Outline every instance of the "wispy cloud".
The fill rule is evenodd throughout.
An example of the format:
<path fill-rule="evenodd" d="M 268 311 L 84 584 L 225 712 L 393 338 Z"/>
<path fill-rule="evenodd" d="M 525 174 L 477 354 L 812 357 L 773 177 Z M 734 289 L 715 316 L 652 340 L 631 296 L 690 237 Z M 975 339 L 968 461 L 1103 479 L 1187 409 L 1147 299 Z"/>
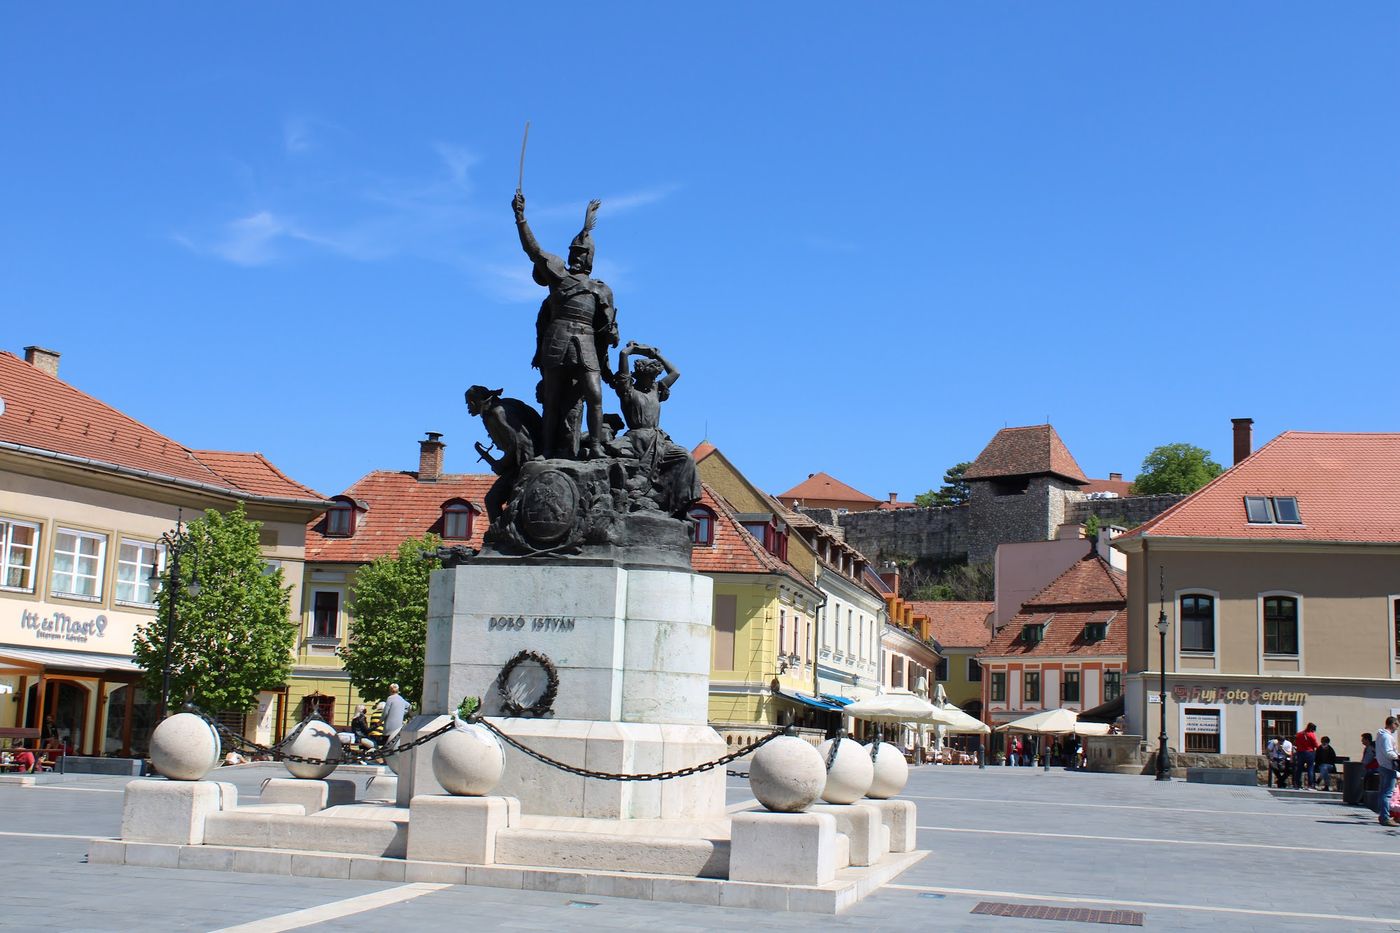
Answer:
<path fill-rule="evenodd" d="M 172 239 L 193 252 L 251 268 L 318 254 L 367 263 L 407 255 L 453 264 L 480 280 L 487 293 L 506 303 L 538 298 L 541 292 L 531 279 L 529 265 L 514 243 L 501 240 L 503 204 L 482 205 L 474 195 L 474 175 L 481 158 L 469 146 L 442 140 L 428 147 L 419 173 L 383 174 L 344 165 L 345 157 L 330 141 L 346 136 L 338 126 L 312 117 L 294 114 L 282 122 L 285 162 L 255 173 L 250 167 L 240 179 L 251 203 L 231 215 L 180 231 Z M 672 184 L 604 196 L 604 219 L 658 203 L 677 189 Z M 531 217 L 546 222 L 583 217 L 586 201 L 531 205 Z M 601 266 L 615 277 L 621 270 Z"/>

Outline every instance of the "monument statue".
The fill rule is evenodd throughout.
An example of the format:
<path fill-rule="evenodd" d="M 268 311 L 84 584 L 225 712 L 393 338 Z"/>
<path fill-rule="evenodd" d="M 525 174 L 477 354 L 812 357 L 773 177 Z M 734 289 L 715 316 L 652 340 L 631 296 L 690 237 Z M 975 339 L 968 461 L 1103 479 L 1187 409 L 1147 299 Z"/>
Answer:
<path fill-rule="evenodd" d="M 680 373 L 656 348 L 630 341 L 620 353 L 618 370 L 613 381 L 628 431 L 613 447 L 618 455 L 632 461 L 628 482 L 629 504 L 632 509 L 656 509 L 682 520 L 701 494 L 695 463 L 688 450 L 672 441 L 659 425 L 661 403 L 669 398 L 671 386 L 680 378 Z M 627 362 L 632 355 L 644 357 L 636 362 L 629 375 Z M 664 370 L 665 377 L 657 380 Z"/>
<path fill-rule="evenodd" d="M 601 457 L 602 371 L 607 359 L 607 349 L 617 345 L 618 339 L 612 290 L 604 283 L 591 277 L 595 249 L 591 235 L 600 201 L 589 202 L 583 228 L 570 245 L 567 263 L 539 246 L 526 220 L 524 192 L 517 190 L 512 203 L 521 244 L 533 265 L 533 281 L 550 290 L 539 311 L 536 326 L 536 352 L 531 364 L 541 371 L 540 401 L 543 407 L 543 448 L 545 457 L 577 457 L 577 437 L 564 437 L 567 418 L 580 398 L 586 407 L 586 421 L 590 438 L 589 457 Z"/>
<path fill-rule="evenodd" d="M 501 451 L 500 457 L 492 457 L 490 449 L 476 441 L 474 445 L 480 459 L 486 461 L 498 478 L 486 495 L 485 502 L 489 521 L 496 522 L 501 516 L 503 505 L 508 498 L 520 467 L 533 459 L 540 444 L 541 430 L 541 417 L 531 406 L 517 399 L 502 398 L 503 389 L 491 390 L 475 384 L 466 391 L 465 399 L 470 414 L 481 418 L 494 447 Z"/>

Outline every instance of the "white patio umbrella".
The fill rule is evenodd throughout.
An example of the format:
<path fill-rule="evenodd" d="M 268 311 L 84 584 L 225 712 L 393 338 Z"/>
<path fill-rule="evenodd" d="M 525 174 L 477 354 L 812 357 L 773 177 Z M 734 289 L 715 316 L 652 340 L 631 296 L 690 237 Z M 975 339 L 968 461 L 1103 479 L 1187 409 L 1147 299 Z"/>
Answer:
<path fill-rule="evenodd" d="M 1075 733 L 1077 724 L 1077 712 L 1069 709 L 1059 708 L 1034 714 L 997 727 L 998 731 L 1063 735 Z"/>
<path fill-rule="evenodd" d="M 941 708 L 942 712 L 948 715 L 954 721 L 946 725 L 945 730 L 946 734 L 985 734 L 990 733 L 991 727 L 957 707 L 950 704 Z"/>
<path fill-rule="evenodd" d="M 905 690 L 894 690 L 849 704 L 843 708 L 843 714 L 856 718 L 879 722 L 916 723 L 939 725 L 947 725 L 953 721 L 949 713 Z"/>

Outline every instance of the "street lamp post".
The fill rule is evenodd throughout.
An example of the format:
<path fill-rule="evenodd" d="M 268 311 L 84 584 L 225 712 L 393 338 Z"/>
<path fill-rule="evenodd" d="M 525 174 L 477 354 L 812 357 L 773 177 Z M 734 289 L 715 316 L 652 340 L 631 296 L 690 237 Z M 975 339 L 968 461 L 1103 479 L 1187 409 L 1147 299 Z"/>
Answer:
<path fill-rule="evenodd" d="M 175 531 L 163 533 L 159 539 L 170 558 L 170 577 L 172 588 L 168 596 L 163 658 L 161 696 L 157 720 L 164 720 L 168 711 L 174 636 L 178 621 L 177 605 L 181 578 L 180 559 L 183 552 L 191 546 L 192 540 L 183 525 L 181 509 L 177 513 L 177 525 Z M 197 596 L 200 590 L 196 569 L 189 584 L 182 589 L 191 596 Z M 158 567 L 153 566 L 150 578 L 156 587 L 162 583 Z"/>
<path fill-rule="evenodd" d="M 1159 690 L 1160 726 L 1156 781 L 1170 781 L 1170 762 L 1167 744 L 1166 719 L 1166 679 L 1165 675 L 1166 657 L 1166 638 L 1169 626 L 1164 601 L 1164 582 L 1159 597 L 1159 615 L 1157 626 L 1160 642 L 1160 675 Z"/>

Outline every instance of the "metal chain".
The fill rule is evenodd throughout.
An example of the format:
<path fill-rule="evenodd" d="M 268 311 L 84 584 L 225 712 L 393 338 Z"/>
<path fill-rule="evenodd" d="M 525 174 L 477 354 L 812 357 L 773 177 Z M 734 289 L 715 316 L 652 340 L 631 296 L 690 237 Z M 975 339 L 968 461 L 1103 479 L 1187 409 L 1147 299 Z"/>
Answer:
<path fill-rule="evenodd" d="M 481 724 L 503 741 L 535 760 L 568 773 L 601 780 L 632 782 L 667 780 L 706 772 L 734 761 L 756 750 L 784 733 L 785 729 L 780 727 L 768 735 L 715 760 L 672 771 L 636 774 L 615 773 L 596 771 L 567 764 L 530 748 L 507 734 L 485 719 L 474 715 L 468 721 Z M 738 777 L 739 772 L 725 772 Z"/>
<path fill-rule="evenodd" d="M 456 728 L 458 720 L 451 721 L 438 729 L 419 737 L 413 741 L 388 748 L 362 749 L 342 744 L 342 758 L 325 759 L 294 754 L 284 751 L 312 721 L 323 721 L 314 711 L 299 723 L 287 737 L 271 746 L 261 745 L 230 729 L 192 704 L 186 704 L 186 710 L 200 716 L 224 738 L 230 740 L 233 750 L 271 756 L 276 760 L 315 765 L 381 762 L 387 757 L 400 754 L 428 743 Z M 782 726 L 765 736 L 714 760 L 672 771 L 632 774 L 595 771 L 561 762 L 525 745 L 479 715 L 475 714 L 463 721 L 482 725 L 504 742 L 535 760 L 565 772 L 589 778 L 622 782 L 638 782 L 664 780 L 700 774 L 730 763 L 753 752 L 786 732 Z M 727 776 L 749 778 L 749 772 L 726 771 Z"/>

